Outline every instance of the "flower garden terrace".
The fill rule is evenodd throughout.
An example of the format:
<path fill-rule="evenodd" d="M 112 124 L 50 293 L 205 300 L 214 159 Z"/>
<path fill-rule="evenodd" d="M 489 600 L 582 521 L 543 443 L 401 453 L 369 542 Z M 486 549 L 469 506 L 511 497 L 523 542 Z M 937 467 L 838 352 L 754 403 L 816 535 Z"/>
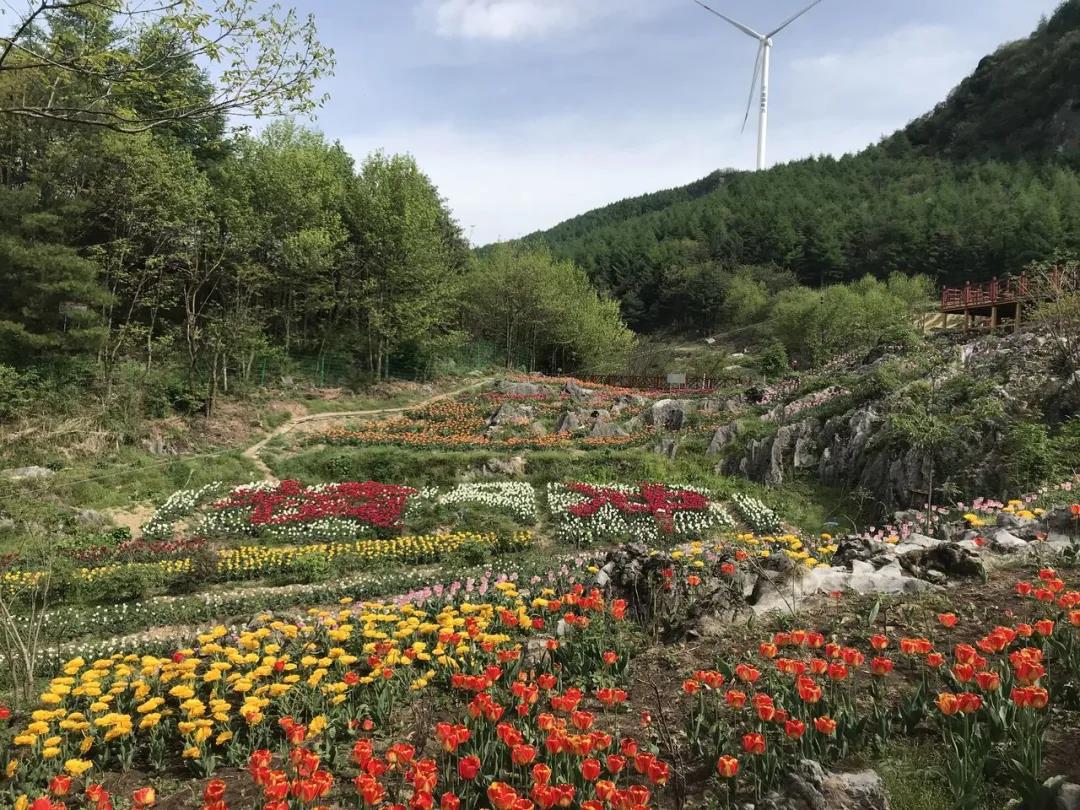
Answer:
<path fill-rule="evenodd" d="M 616 545 L 631 538 L 659 549 L 701 538 L 720 538 L 782 551 L 811 566 L 825 560 L 832 547 L 779 531 L 779 517 L 756 498 L 743 494 L 732 503 L 745 526 L 753 531 L 741 534 L 725 506 L 704 489 L 648 482 L 638 485 L 600 485 L 569 482 L 538 491 L 526 482 L 481 482 L 421 490 L 371 482 L 305 486 L 288 481 L 226 489 L 214 486 L 170 497 L 146 525 L 156 539 L 124 542 L 111 549 L 96 547 L 73 567 L 49 571 L 53 597 L 109 603 L 187 587 L 193 580 L 204 585 L 244 581 L 311 582 L 382 566 L 474 560 L 556 544 L 579 547 Z M 10 560 L 0 579 L 8 592 L 36 585 L 45 574 L 29 561 Z M 465 509 L 477 524 L 501 521 L 501 532 L 420 532 L 416 530 L 459 522 Z M 172 537 L 180 522 L 197 535 L 193 538 Z"/>
<path fill-rule="evenodd" d="M 282 775 L 262 773 L 264 767 L 305 783 L 319 769 L 317 797 L 356 806 L 357 796 L 410 799 L 416 804 L 439 783 L 464 801 L 508 789 L 548 806 L 544 784 L 557 796 L 603 794 L 593 762 L 600 762 L 615 795 L 633 791 L 633 806 L 647 806 L 651 792 L 667 783 L 670 768 L 654 755 L 639 753 L 635 742 L 618 734 L 628 694 L 615 685 L 626 668 L 625 604 L 579 585 L 566 592 L 539 588 L 530 596 L 504 580 L 484 602 L 441 603 L 423 607 L 362 602 L 343 610 L 314 612 L 309 622 L 284 622 L 265 615 L 236 634 L 218 626 L 199 636 L 194 645 L 165 657 L 131 654 L 93 661 L 73 659 L 52 679 L 26 722 L 0 731 L 10 740 L 1 753 L 4 777 L 0 784 L 14 803 L 42 794 L 62 803 L 65 795 L 96 792 L 93 780 L 135 766 L 151 774 L 180 767 L 205 780 L 225 765 L 259 764 L 235 791 L 254 785 L 271 800 Z M 450 699 L 445 721 L 433 724 L 420 748 L 390 741 L 386 734 L 416 714 L 418 704 L 434 691 Z M 421 771 L 442 759 L 420 786 L 406 771 Z M 554 622 L 571 628 L 557 639 L 545 629 Z M 203 791 L 211 796 L 228 788 L 209 780 Z M 530 657 L 527 640 L 547 638 Z M 323 766 L 297 767 L 297 758 Z M 548 781 L 537 778 L 550 768 Z"/>
<path fill-rule="evenodd" d="M 339 426 L 310 437 L 309 443 L 340 445 L 379 445 L 452 450 L 484 449 L 539 450 L 563 447 L 598 448 L 640 445 L 673 426 L 655 418 L 656 405 L 669 402 L 693 403 L 693 429 L 704 431 L 719 422 L 719 399 L 712 390 L 690 389 L 646 391 L 583 383 L 573 378 L 506 378 L 495 383 L 494 390 L 462 395 L 455 399 L 429 405 L 391 418 L 366 422 L 358 426 Z M 676 429 L 684 428 L 684 418 L 680 415 Z"/>
<path fill-rule="evenodd" d="M 167 654 L 138 651 L 67 661 L 41 691 L 37 708 L 9 717 L 2 763 L 12 804 L 54 794 L 49 801 L 69 801 L 123 784 L 122 772 L 137 771 L 141 787 L 167 785 L 160 775 L 186 773 L 202 796 L 179 807 L 259 807 L 283 794 L 298 807 L 426 805 L 627 807 L 676 804 L 694 796 L 746 800 L 770 792 L 808 755 L 828 767 L 907 735 L 940 740 L 947 784 L 968 793 L 1001 753 L 1020 763 L 994 778 L 1008 795 L 1029 795 L 1043 774 L 1037 739 L 1062 744 L 1054 726 L 1071 722 L 1078 707 L 1074 687 L 1080 668 L 1080 595 L 1074 573 L 1052 569 L 996 575 L 979 607 L 964 607 L 985 585 L 951 600 L 916 603 L 884 620 L 885 609 L 853 625 L 849 618 L 868 604 L 840 595 L 814 611 L 813 625 L 784 624 L 738 647 L 653 645 L 653 627 L 631 604 L 590 584 L 603 558 L 553 577 L 536 575 L 498 582 L 483 596 L 461 586 L 392 603 L 358 602 L 309 612 L 302 620 L 262 615 L 241 628 L 211 627 Z M 654 572 L 657 608 L 692 614 L 696 601 L 719 586 L 740 589 L 739 572 L 750 560 L 710 554 L 699 545 L 685 548 Z M 671 673 L 671 655 L 686 665 L 682 673 Z M 685 742 L 670 732 L 685 724 Z"/>

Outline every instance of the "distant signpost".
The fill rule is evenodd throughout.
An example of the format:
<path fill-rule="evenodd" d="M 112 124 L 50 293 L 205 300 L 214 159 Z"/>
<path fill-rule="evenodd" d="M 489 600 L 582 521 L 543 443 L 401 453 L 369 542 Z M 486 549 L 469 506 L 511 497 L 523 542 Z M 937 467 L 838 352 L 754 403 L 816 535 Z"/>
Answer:
<path fill-rule="evenodd" d="M 669 372 L 666 376 L 667 384 L 672 387 L 686 387 L 686 373 L 674 372 Z"/>

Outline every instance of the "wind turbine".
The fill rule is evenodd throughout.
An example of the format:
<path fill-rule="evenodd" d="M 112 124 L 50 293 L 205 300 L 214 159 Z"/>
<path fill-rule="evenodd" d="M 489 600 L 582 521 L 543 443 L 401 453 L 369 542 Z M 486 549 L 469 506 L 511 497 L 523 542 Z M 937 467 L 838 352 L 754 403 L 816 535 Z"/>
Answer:
<path fill-rule="evenodd" d="M 759 42 L 748 102 L 741 131 L 745 131 L 751 109 L 759 69 L 761 73 L 759 122 L 757 152 L 757 170 L 764 170 L 766 161 L 769 80 L 771 52 L 773 45 L 773 37 L 822 1 L 816 0 L 768 33 L 762 34 L 706 5 L 702 0 L 694 0 L 698 5 Z"/>

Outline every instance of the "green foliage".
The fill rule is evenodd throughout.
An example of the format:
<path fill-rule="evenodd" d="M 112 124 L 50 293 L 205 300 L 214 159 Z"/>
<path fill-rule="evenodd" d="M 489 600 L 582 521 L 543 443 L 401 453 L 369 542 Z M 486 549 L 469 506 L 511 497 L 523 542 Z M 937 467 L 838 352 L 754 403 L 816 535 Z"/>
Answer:
<path fill-rule="evenodd" d="M 313 94 L 315 82 L 333 67 L 332 52 L 317 41 L 313 18 L 300 22 L 295 11 L 274 6 L 262 7 L 253 0 L 218 0 L 199 4 L 184 2 L 156 5 L 60 0 L 26 6 L 7 22 L 13 33 L 0 50 L 0 85 L 9 83 L 20 92 L 0 96 L 0 114 L 91 125 L 132 134 L 155 128 L 195 140 L 215 130 L 228 112 L 262 115 L 309 111 L 317 104 Z M 216 80 L 212 85 L 195 60 L 213 63 Z"/>
<path fill-rule="evenodd" d="M 852 351 L 862 352 L 883 344 L 911 344 L 917 337 L 909 325 L 915 314 L 929 303 L 929 282 L 925 279 L 913 279 L 895 273 L 884 283 L 868 276 L 853 284 L 829 286 L 820 290 L 794 287 L 779 293 L 769 315 L 769 326 L 791 355 L 802 360 L 801 365 L 818 365 L 841 353 Z"/>
<path fill-rule="evenodd" d="M 1007 492 L 1025 492 L 1034 490 L 1057 474 L 1057 467 L 1054 448 L 1045 425 L 1037 422 L 1013 421 L 1006 429 L 1003 445 L 1003 458 L 1007 482 Z"/>
<path fill-rule="evenodd" d="M 633 337 L 623 322 L 616 303 L 597 294 L 584 274 L 570 262 L 553 259 L 548 251 L 515 245 L 500 245 L 476 261 L 465 280 L 464 301 L 471 331 L 487 338 L 503 352 L 507 366 L 523 365 L 530 370 L 538 368 L 600 371 L 621 369 L 632 344 Z"/>
<path fill-rule="evenodd" d="M 761 356 L 759 362 L 759 368 L 764 375 L 769 378 L 775 378 L 781 376 L 789 371 L 789 360 L 786 348 L 780 340 L 774 339 L 769 344 Z"/>
<path fill-rule="evenodd" d="M 1064 0 L 1050 19 L 1044 21 L 1029 38 L 1004 45 L 980 61 L 973 74 L 964 80 L 941 104 L 886 142 L 885 147 L 961 159 L 1031 160 L 1041 158 L 1074 159 L 1080 156 L 1076 141 L 1059 122 L 1075 104 L 1075 77 L 1080 74 L 1080 1 Z"/>
<path fill-rule="evenodd" d="M 160 589 L 166 583 L 166 576 L 160 567 L 154 564 L 145 565 L 122 565 L 114 569 L 106 569 L 97 573 L 92 580 L 82 582 L 79 586 L 79 596 L 84 601 L 111 604 L 145 598 Z"/>

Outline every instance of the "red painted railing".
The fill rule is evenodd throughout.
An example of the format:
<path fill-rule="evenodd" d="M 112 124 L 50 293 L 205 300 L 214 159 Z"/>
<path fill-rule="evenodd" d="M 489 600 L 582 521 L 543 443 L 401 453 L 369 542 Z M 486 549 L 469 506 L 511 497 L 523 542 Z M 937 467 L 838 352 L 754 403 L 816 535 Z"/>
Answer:
<path fill-rule="evenodd" d="M 1029 284 L 1026 275 L 1022 275 L 1017 278 L 1007 278 L 999 281 L 995 276 L 991 281 L 978 284 L 966 283 L 962 288 L 943 288 L 941 298 L 941 311 L 951 311 L 989 306 L 997 304 L 1012 303 L 1027 298 L 1029 294 Z"/>

